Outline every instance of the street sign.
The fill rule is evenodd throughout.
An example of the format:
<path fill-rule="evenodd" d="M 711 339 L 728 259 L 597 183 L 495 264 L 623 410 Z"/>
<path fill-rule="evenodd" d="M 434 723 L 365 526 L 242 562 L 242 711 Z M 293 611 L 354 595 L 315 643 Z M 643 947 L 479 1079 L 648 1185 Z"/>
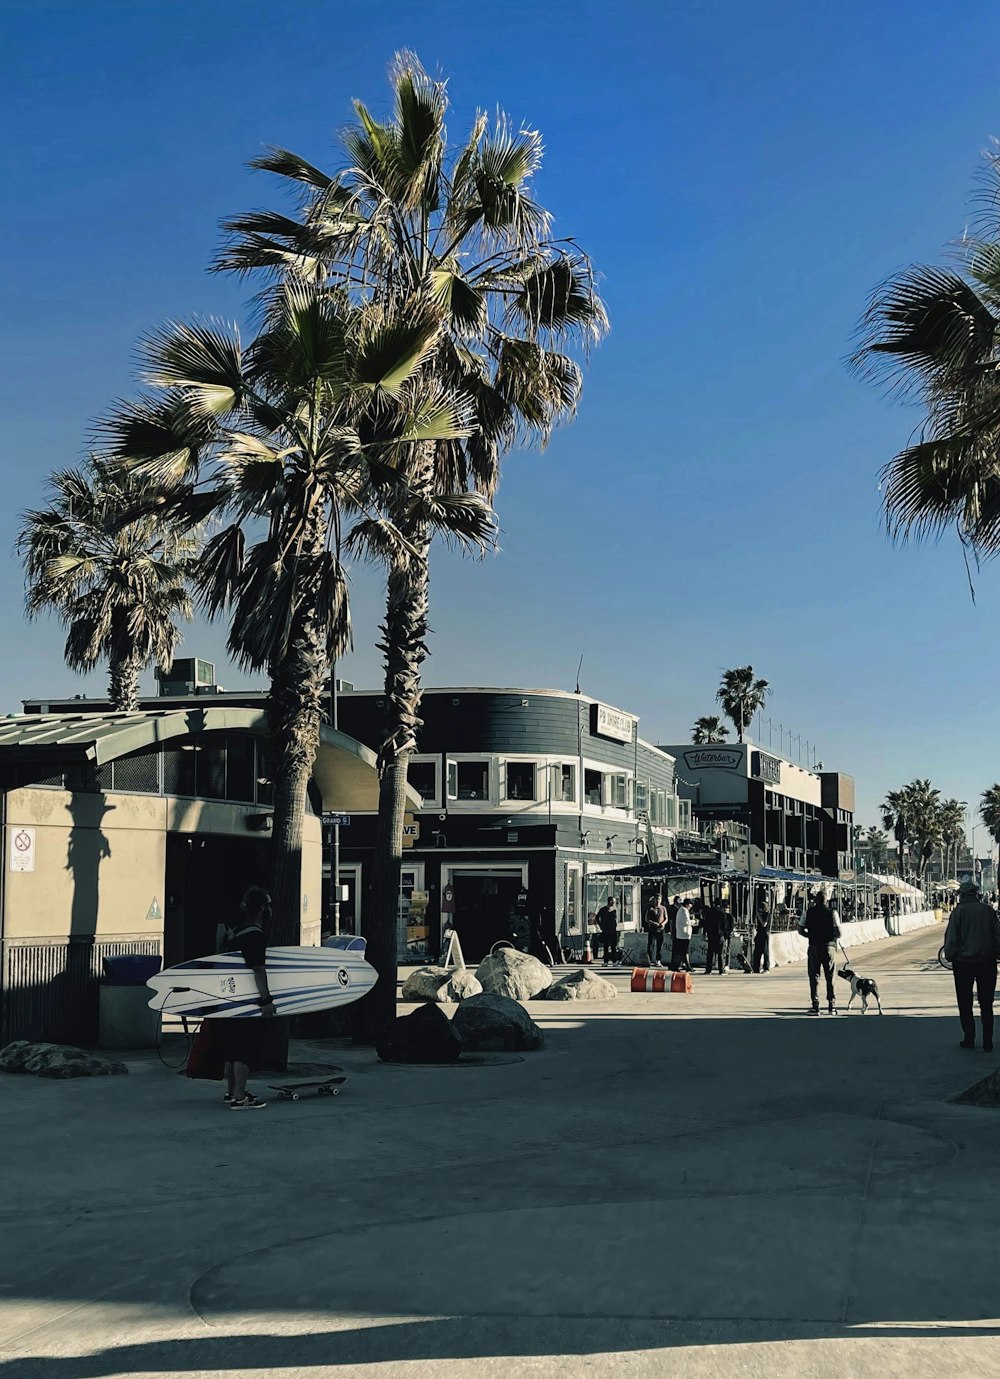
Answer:
<path fill-rule="evenodd" d="M 327 812 L 323 814 L 323 823 L 330 825 L 348 826 L 351 822 L 351 816 L 345 813 Z"/>
<path fill-rule="evenodd" d="M 10 871 L 15 872 L 33 872 L 35 868 L 35 829 L 31 827 L 13 826 L 10 830 Z"/>

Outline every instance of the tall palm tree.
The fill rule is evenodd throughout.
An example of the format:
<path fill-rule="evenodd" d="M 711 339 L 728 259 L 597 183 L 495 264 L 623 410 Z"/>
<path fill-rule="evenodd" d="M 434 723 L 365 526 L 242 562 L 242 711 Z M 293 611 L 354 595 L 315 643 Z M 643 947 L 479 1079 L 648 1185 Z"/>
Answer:
<path fill-rule="evenodd" d="M 983 792 L 980 804 L 980 816 L 995 844 L 1000 845 L 1000 784 L 995 784 Z"/>
<path fill-rule="evenodd" d="M 754 714 L 762 708 L 771 690 L 769 682 L 755 677 L 753 667 L 749 665 L 724 671 L 716 697 L 726 715 L 733 723 L 737 730 L 738 742 L 744 742 L 744 733 Z"/>
<path fill-rule="evenodd" d="M 332 660 L 350 643 L 348 591 L 341 557 L 345 523 L 377 506 L 379 491 L 408 480 L 408 448 L 431 441 L 458 439 L 466 435 L 465 404 L 422 375 L 422 365 L 441 331 L 436 313 L 417 298 L 394 309 L 352 304 L 344 295 L 288 278 L 267 295 L 261 333 L 244 349 L 237 331 L 186 325 L 169 326 L 146 344 L 146 377 L 153 394 L 120 408 L 103 424 L 109 452 L 147 483 L 158 485 L 160 503 L 175 521 L 203 521 L 210 515 L 223 524 L 206 544 L 196 575 L 196 589 L 210 617 L 231 611 L 228 649 L 239 664 L 268 671 L 270 682 L 269 712 L 274 764 L 273 882 L 278 941 L 295 942 L 299 933 L 302 824 Z"/>
<path fill-rule="evenodd" d="M 887 792 L 885 798 L 880 807 L 883 829 L 889 832 L 895 840 L 897 847 L 899 875 L 901 879 L 906 880 L 905 854 L 909 830 L 908 818 L 909 801 L 905 788 Z"/>
<path fill-rule="evenodd" d="M 942 801 L 940 825 L 945 877 L 953 869 L 951 864 L 953 859 L 957 862 L 957 849 L 965 838 L 966 804 L 954 798 Z"/>
<path fill-rule="evenodd" d="M 887 851 L 887 840 L 883 829 L 873 825 L 863 831 L 859 840 L 863 848 L 868 852 L 870 869 L 876 872 L 883 865 Z"/>
<path fill-rule="evenodd" d="M 696 719 L 692 729 L 692 742 L 696 744 L 715 744 L 723 742 L 728 736 L 728 729 L 719 716 L 703 716 Z"/>
<path fill-rule="evenodd" d="M 934 538 L 953 526 L 964 548 L 988 558 L 1000 551 L 1000 188 L 1000 146 L 986 153 L 983 212 L 978 221 L 979 237 L 963 237 L 957 267 L 915 265 L 876 287 L 861 322 L 858 348 L 852 360 L 859 371 L 899 395 L 919 402 L 924 415 L 917 439 L 899 452 L 881 473 L 884 509 L 890 533 L 897 537 Z"/>
<path fill-rule="evenodd" d="M 407 543 L 406 559 L 390 560 L 381 647 L 385 658 L 385 714 L 379 758 L 381 787 L 372 888 L 365 924 L 373 964 L 388 976 L 395 973 L 399 881 L 407 761 L 417 742 L 422 666 L 428 652 L 429 553 L 433 534 L 432 504 L 454 501 L 471 489 L 492 502 L 504 453 L 517 443 L 547 440 L 555 424 L 574 415 L 582 385 L 581 369 L 565 344 L 587 346 L 608 328 L 589 262 L 572 240 L 553 237 L 550 216 L 532 197 L 532 180 L 540 165 L 543 145 L 537 132 L 517 128 L 504 116 L 477 115 L 465 145 L 453 150 L 444 132 L 448 103 L 445 83 L 431 80 L 411 54 L 401 53 L 391 68 L 394 112 L 381 122 L 356 101 L 357 120 L 344 135 L 345 160 L 335 176 L 286 151 L 274 150 L 253 164 L 279 176 L 298 196 L 295 215 L 267 212 L 237 217 L 226 224 L 230 238 L 217 264 L 223 270 L 299 275 L 363 298 L 388 304 L 415 295 L 432 306 L 442 327 L 434 348 L 423 361 L 422 374 L 466 399 L 476 425 L 468 436 L 413 449 L 407 477 L 408 502 L 394 505 L 391 518 Z M 372 999 L 389 1016 L 389 980 L 378 984 Z"/>
<path fill-rule="evenodd" d="M 152 663 L 167 671 L 182 635 L 177 623 L 193 616 L 188 586 L 196 544 L 191 535 L 147 512 L 130 513 L 143 492 L 135 477 L 92 457 L 84 468 L 58 471 L 49 477 L 50 505 L 24 513 L 17 543 L 26 571 L 26 606 L 29 618 L 47 610 L 55 612 L 67 629 L 64 657 L 69 668 L 87 673 L 104 659 L 109 665 L 109 697 L 115 710 L 133 712 L 138 708 L 138 682 L 141 672 Z"/>

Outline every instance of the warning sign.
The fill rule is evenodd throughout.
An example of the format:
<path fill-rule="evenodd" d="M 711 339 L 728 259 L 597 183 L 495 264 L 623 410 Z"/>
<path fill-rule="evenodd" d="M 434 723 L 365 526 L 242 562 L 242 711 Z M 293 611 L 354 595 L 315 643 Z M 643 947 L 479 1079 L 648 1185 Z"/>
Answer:
<path fill-rule="evenodd" d="M 10 871 L 15 872 L 33 872 L 35 868 L 35 829 L 31 827 L 14 826 L 9 829 L 10 839 Z"/>
<path fill-rule="evenodd" d="M 163 917 L 161 908 L 158 900 L 155 896 L 150 905 L 146 915 L 146 920 L 151 922 L 160 921 Z"/>

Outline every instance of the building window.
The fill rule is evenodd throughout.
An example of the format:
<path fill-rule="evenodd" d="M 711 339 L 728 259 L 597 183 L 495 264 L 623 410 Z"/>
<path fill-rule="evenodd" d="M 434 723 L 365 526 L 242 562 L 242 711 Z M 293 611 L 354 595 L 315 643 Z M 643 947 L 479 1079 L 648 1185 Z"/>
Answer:
<path fill-rule="evenodd" d="M 535 770 L 535 763 L 508 761 L 505 767 L 505 789 L 504 798 L 511 800 L 533 801 L 536 797 Z"/>
<path fill-rule="evenodd" d="M 437 758 L 411 758 L 408 763 L 407 772 L 408 783 L 417 791 L 425 804 L 432 805 L 439 803 L 439 762 Z"/>
<path fill-rule="evenodd" d="M 574 765 L 569 763 L 559 763 L 552 768 L 553 782 L 553 798 L 558 801 L 572 803 L 576 802 L 576 769 Z"/>
<path fill-rule="evenodd" d="M 628 780 L 624 774 L 612 774 L 607 777 L 607 803 L 613 807 L 622 808 L 628 808 Z"/>
<path fill-rule="evenodd" d="M 603 804 L 603 778 L 600 771 L 584 769 L 584 796 L 586 803 L 599 806 Z"/>
<path fill-rule="evenodd" d="M 487 759 L 448 761 L 448 798 L 463 801 L 489 800 L 489 763 Z"/>
<path fill-rule="evenodd" d="M 648 813 L 649 782 L 645 780 L 636 779 L 635 784 L 635 806 L 637 813 Z"/>

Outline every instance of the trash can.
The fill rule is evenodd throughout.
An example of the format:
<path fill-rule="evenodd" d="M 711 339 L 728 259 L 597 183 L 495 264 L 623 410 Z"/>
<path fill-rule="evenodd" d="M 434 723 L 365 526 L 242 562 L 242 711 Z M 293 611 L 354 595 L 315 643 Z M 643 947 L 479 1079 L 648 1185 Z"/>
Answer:
<path fill-rule="evenodd" d="M 99 1028 L 99 1046 L 108 1049 L 134 1049 L 155 1047 L 160 1027 L 160 1014 L 148 1006 L 154 994 L 146 985 L 146 980 L 161 969 L 161 958 L 157 955 L 128 954 L 102 959 L 104 973 L 100 987 Z"/>

